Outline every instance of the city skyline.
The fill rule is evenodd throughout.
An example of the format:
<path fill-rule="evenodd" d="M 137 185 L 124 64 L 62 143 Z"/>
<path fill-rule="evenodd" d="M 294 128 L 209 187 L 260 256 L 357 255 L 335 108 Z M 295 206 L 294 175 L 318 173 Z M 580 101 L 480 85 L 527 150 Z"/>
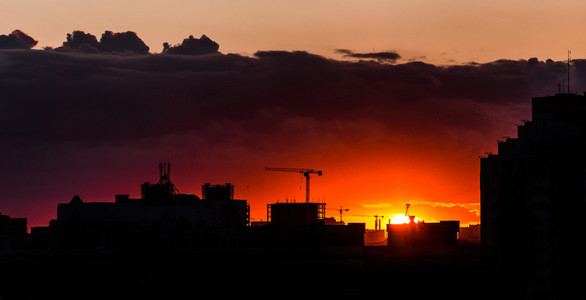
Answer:
<path fill-rule="evenodd" d="M 444 220 L 437 222 L 417 222 L 411 211 L 404 211 L 408 222 L 388 224 L 384 231 L 379 221 L 374 231 L 365 230 L 365 223 L 342 224 L 325 218 L 325 204 L 304 201 L 275 203 L 268 206 L 269 222 L 251 222 L 249 201 L 236 198 L 233 184 L 203 184 L 201 196 L 181 193 L 171 179 L 171 163 L 159 162 L 159 181 L 141 184 L 141 198 L 122 193 L 115 195 L 115 202 L 86 202 L 77 195 L 69 202 L 59 204 L 56 218 L 47 226 L 33 227 L 30 234 L 26 234 L 26 219 L 0 215 L 0 244 L 3 248 L 3 262 L 10 270 L 4 277 L 25 272 L 40 262 L 61 265 L 54 278 L 67 278 L 78 265 L 95 268 L 91 275 L 74 279 L 83 286 L 101 284 L 99 272 L 111 273 L 111 268 L 101 269 L 94 259 L 112 262 L 126 270 L 122 261 L 148 256 L 148 263 L 159 262 L 172 269 L 179 263 L 194 263 L 200 266 L 217 266 L 220 261 L 253 265 L 275 259 L 277 274 L 290 273 L 291 265 L 310 262 L 328 265 L 353 276 L 348 279 L 348 288 L 360 293 L 379 294 L 382 290 L 371 285 L 378 278 L 388 283 L 401 277 L 408 286 L 406 294 L 415 295 L 409 289 L 419 285 L 434 286 L 421 293 L 431 295 L 453 294 L 453 298 L 468 297 L 470 292 L 487 289 L 481 298 L 492 299 L 508 295 L 524 299 L 549 298 L 553 295 L 580 295 L 580 249 L 575 247 L 583 230 L 576 217 L 583 209 L 584 158 L 581 154 L 584 144 L 584 94 L 558 93 L 552 96 L 531 98 L 532 119 L 517 125 L 518 137 L 508 137 L 498 143 L 498 154 L 488 154 L 481 159 L 482 224 L 463 229 L 459 220 Z M 146 282 L 150 289 L 160 289 L 165 293 L 199 285 L 197 276 L 187 281 L 154 279 L 161 271 L 150 267 L 145 270 L 134 270 L 129 280 L 116 280 L 114 285 L 132 289 Z M 266 170 L 300 173 L 306 177 L 324 175 L 321 170 L 308 169 L 266 168 Z M 29 280 L 19 279 L 3 285 L 13 292 L 22 293 Z M 462 274 L 475 274 L 455 292 L 450 283 Z M 33 285 L 56 286 L 58 279 L 34 281 Z M 239 283 L 252 290 L 258 286 L 236 279 L 228 284 Z M 275 289 L 281 285 L 256 276 L 253 281 L 270 283 Z M 182 256 L 169 256 L 170 253 L 189 255 L 192 259 Z M 368 270 L 366 278 L 356 270 Z M 282 284 L 291 287 L 287 281 L 276 280 Z M 210 255 L 220 250 L 220 257 Z M 332 283 L 340 280 L 328 276 Z M 217 290 L 219 286 L 207 286 Z M 208 265 L 215 258 L 220 259 Z"/>
<path fill-rule="evenodd" d="M 265 294 L 334 297 L 338 295 L 468 299 L 571 297 L 584 294 L 580 242 L 584 232 L 578 214 L 584 210 L 586 173 L 584 168 L 586 89 L 585 1 L 346 0 L 290 1 L 125 0 L 33 1 L 5 0 L 0 15 L 0 217 L 0 298 L 34 299 L 56 296 L 102 298 L 124 293 L 152 297 Z"/>

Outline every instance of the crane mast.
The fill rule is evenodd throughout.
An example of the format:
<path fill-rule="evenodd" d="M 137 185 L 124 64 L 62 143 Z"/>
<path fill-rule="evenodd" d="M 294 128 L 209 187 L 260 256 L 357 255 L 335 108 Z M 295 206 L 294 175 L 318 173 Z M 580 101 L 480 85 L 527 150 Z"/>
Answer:
<path fill-rule="evenodd" d="M 343 209 L 341 205 L 339 209 L 340 216 L 340 220 L 342 223 L 342 217 L 343 211 L 347 211 L 346 212 L 350 210 L 348 209 Z"/>
<path fill-rule="evenodd" d="M 299 173 L 303 174 L 306 180 L 306 203 L 309 203 L 310 195 L 310 174 L 316 174 L 320 177 L 322 175 L 322 171 L 314 170 L 316 169 L 293 168 L 278 168 L 266 167 L 265 169 L 269 171 L 273 171 L 292 172 Z"/>

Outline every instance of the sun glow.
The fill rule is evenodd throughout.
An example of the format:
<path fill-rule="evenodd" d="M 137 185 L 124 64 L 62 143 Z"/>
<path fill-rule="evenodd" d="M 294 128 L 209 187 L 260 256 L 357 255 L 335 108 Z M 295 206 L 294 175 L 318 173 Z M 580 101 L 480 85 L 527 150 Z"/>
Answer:
<path fill-rule="evenodd" d="M 410 222 L 410 217 L 403 214 L 398 214 L 400 215 L 397 215 L 391 219 L 391 224 L 405 224 Z M 415 216 L 414 221 L 416 224 L 418 221 L 418 220 Z"/>

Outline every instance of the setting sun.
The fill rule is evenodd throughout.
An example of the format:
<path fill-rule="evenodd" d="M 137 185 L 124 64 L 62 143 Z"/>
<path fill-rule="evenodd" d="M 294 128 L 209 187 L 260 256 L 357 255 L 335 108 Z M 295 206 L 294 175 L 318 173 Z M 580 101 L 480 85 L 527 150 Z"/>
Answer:
<path fill-rule="evenodd" d="M 409 216 L 403 214 L 399 214 L 397 215 L 391 219 L 391 224 L 405 224 L 410 222 L 410 220 Z M 414 221 L 416 224 L 418 221 L 418 220 L 415 216 Z"/>

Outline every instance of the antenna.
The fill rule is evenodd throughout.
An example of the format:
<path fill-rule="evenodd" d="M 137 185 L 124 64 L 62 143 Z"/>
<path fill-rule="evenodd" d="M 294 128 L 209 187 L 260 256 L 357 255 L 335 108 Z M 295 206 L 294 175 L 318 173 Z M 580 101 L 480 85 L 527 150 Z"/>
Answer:
<path fill-rule="evenodd" d="M 572 54 L 572 51 L 570 50 L 568 50 L 568 95 L 570 92 L 570 54 Z"/>

